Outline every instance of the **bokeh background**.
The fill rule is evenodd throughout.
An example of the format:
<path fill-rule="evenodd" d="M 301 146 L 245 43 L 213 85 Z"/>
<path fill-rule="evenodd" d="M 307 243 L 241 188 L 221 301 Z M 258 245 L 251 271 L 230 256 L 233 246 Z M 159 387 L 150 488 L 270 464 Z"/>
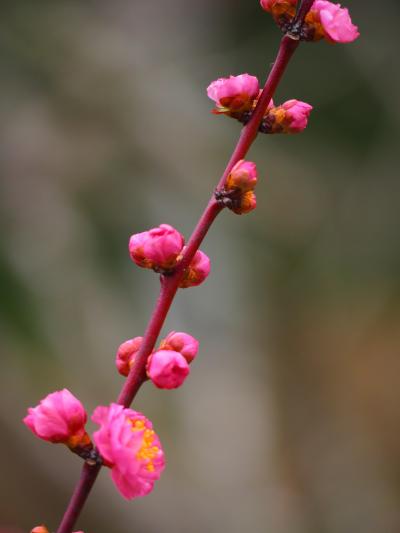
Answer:
<path fill-rule="evenodd" d="M 308 44 L 299 49 L 276 96 L 276 102 L 298 97 L 315 105 L 308 130 L 300 136 L 260 136 L 248 156 L 259 164 L 258 209 L 243 218 L 226 212 L 217 221 L 202 247 L 212 259 L 213 273 L 202 287 L 179 292 L 163 332 L 182 329 L 201 339 L 201 352 L 183 389 L 164 393 L 146 384 L 133 404 L 153 421 L 163 443 L 169 466 L 149 498 L 126 503 L 117 493 L 106 470 L 102 472 L 78 525 L 86 533 L 127 532 L 166 533 L 355 533 L 398 533 L 400 529 L 400 286 L 398 145 L 399 117 L 398 29 L 400 9 L 397 0 L 381 2 L 347 1 L 363 37 L 351 45 Z M 123 381 L 114 368 L 114 353 L 121 341 L 143 333 L 158 291 L 157 276 L 135 267 L 128 258 L 128 236 L 167 221 L 189 235 L 226 163 L 240 131 L 237 122 L 211 115 L 205 88 L 215 77 L 249 72 L 263 78 L 276 53 L 280 33 L 256 0 L 80 1 L 3 1 L 0 28 L 0 204 L 1 210 L 0 271 L 1 365 L 0 382 L 1 532 L 21 533 L 42 522 L 55 531 L 80 471 L 80 461 L 62 447 L 40 442 L 20 423 L 26 409 L 49 392 L 67 386 L 89 410 L 114 400 Z"/>

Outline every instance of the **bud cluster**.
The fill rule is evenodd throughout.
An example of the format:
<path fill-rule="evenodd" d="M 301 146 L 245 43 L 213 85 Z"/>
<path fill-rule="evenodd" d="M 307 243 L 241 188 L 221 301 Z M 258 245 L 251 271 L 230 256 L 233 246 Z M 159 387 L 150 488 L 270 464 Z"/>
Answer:
<path fill-rule="evenodd" d="M 330 43 L 347 43 L 352 42 L 360 36 L 357 26 L 353 24 L 347 8 L 342 8 L 340 4 L 336 4 L 326 0 L 315 0 L 310 10 L 306 16 L 303 24 L 299 31 L 299 36 L 302 40 L 311 41 L 317 41 L 324 39 Z M 291 32 L 295 31 L 293 24 L 296 13 L 298 0 L 260 0 L 261 7 L 266 11 L 270 13 L 279 27 L 285 32 Z"/>
<path fill-rule="evenodd" d="M 161 341 L 159 348 L 150 355 L 147 360 L 146 370 L 147 376 L 158 388 L 165 389 L 173 389 L 182 385 L 190 371 L 189 365 L 194 359 L 198 353 L 199 343 L 196 339 L 187 333 L 171 331 L 166 338 Z M 128 340 L 121 344 L 117 351 L 116 358 L 116 365 L 120 374 L 127 376 L 135 361 L 136 355 L 141 345 L 143 337 L 136 337 L 136 338 Z"/>
<path fill-rule="evenodd" d="M 216 108 L 213 113 L 226 115 L 236 119 L 245 124 L 249 121 L 262 93 L 258 88 L 253 94 L 250 101 L 248 99 L 246 108 L 239 109 L 230 107 L 229 102 L 234 102 L 243 95 L 237 92 L 245 85 L 245 80 L 248 80 L 248 84 L 252 86 L 255 77 L 247 74 L 243 74 L 239 76 L 227 78 L 221 78 L 211 83 L 207 90 L 208 96 L 216 102 Z M 299 133 L 305 129 L 307 125 L 312 106 L 307 103 L 298 100 L 292 99 L 276 107 L 272 99 L 265 113 L 259 128 L 260 132 L 269 134 L 284 133 L 290 134 Z M 241 82 L 240 87 L 231 82 L 236 78 L 240 78 Z M 220 106 L 221 99 L 220 94 L 226 95 L 224 101 L 224 107 Z M 257 87 L 259 87 L 258 80 Z"/>
<path fill-rule="evenodd" d="M 129 251 L 132 261 L 142 268 L 152 269 L 156 272 L 166 275 L 171 274 L 182 259 L 186 249 L 184 237 L 174 228 L 167 224 L 161 224 L 159 227 L 140 233 L 132 235 L 129 242 Z M 206 254 L 198 250 L 194 256 L 189 266 L 185 271 L 179 285 L 180 289 L 199 285 L 206 279 L 210 272 L 211 266 L 210 260 Z"/>

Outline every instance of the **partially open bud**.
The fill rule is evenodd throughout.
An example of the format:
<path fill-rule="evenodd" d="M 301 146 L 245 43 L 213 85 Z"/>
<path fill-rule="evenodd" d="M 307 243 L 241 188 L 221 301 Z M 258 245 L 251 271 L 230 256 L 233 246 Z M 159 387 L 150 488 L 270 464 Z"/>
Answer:
<path fill-rule="evenodd" d="M 232 169 L 226 181 L 225 190 L 233 190 L 237 189 L 242 192 L 246 192 L 254 189 L 257 183 L 257 171 L 256 164 L 253 162 L 243 160 L 239 160 Z"/>
<path fill-rule="evenodd" d="M 134 362 L 135 356 L 141 345 L 143 337 L 135 337 L 124 342 L 120 345 L 117 351 L 116 356 L 116 365 L 119 373 L 124 376 L 128 376 L 130 369 Z"/>
<path fill-rule="evenodd" d="M 248 74 L 242 74 L 238 76 L 231 76 L 228 78 L 221 78 L 211 83 L 207 89 L 207 93 L 210 99 L 214 100 L 216 107 L 212 112 L 216 114 L 225 114 L 235 116 L 251 109 L 254 101 L 257 97 L 259 93 L 259 83 L 257 78 Z"/>
<path fill-rule="evenodd" d="M 168 335 L 160 344 L 160 350 L 170 350 L 178 352 L 182 354 L 188 363 L 191 363 L 198 353 L 199 343 L 195 338 L 188 334 L 183 332 L 179 332 L 172 331 Z"/>
<path fill-rule="evenodd" d="M 260 129 L 265 133 L 287 133 L 292 134 L 301 132 L 307 127 L 309 116 L 313 107 L 307 103 L 293 99 L 292 99 L 279 106 L 270 109 L 264 119 Z"/>
<path fill-rule="evenodd" d="M 171 350 L 160 350 L 151 354 L 147 363 L 147 375 L 158 388 L 165 389 L 173 389 L 182 385 L 190 371 L 189 365 L 186 359 L 181 353 Z"/>
<path fill-rule="evenodd" d="M 340 4 L 335 4 L 325 0 L 315 0 L 315 1 L 305 19 L 305 30 L 309 36 L 309 40 L 317 41 L 323 38 L 329 42 L 333 43 L 337 42 L 342 43 L 347 43 L 352 42 L 359 37 L 358 27 L 353 24 L 349 12 L 347 8 L 342 8 Z"/>
<path fill-rule="evenodd" d="M 41 439 L 54 443 L 62 443 L 68 446 L 73 450 L 76 448 L 84 448 L 91 447 L 91 443 L 90 438 L 85 430 L 85 426 L 87 419 L 86 412 L 80 401 L 71 394 L 66 388 L 62 390 L 54 392 L 45 397 L 37 407 L 28 409 L 28 415 L 22 420 L 32 432 Z"/>
<path fill-rule="evenodd" d="M 139 266 L 152 269 L 159 271 L 172 269 L 176 264 L 177 258 L 181 252 L 184 245 L 184 238 L 176 229 L 167 224 L 161 224 L 159 227 L 140 233 L 132 235 L 129 242 L 129 250 L 132 260 Z"/>
<path fill-rule="evenodd" d="M 209 258 L 206 254 L 199 250 L 195 254 L 189 266 L 186 270 L 184 276 L 179 285 L 180 288 L 186 288 L 199 285 L 207 278 L 210 272 L 211 268 L 211 263 Z"/>

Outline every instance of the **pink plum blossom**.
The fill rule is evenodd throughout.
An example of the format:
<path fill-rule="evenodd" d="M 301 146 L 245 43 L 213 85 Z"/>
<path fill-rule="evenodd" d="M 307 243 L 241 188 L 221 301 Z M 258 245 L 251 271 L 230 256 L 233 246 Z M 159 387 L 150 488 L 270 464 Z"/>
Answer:
<path fill-rule="evenodd" d="M 184 245 L 184 238 L 176 229 L 167 224 L 161 224 L 159 227 L 140 233 L 132 235 L 129 242 L 129 250 L 132 260 L 139 266 L 152 269 L 159 270 L 165 269 L 166 270 L 173 268 L 176 264 L 177 259 Z"/>
<path fill-rule="evenodd" d="M 236 76 L 231 76 L 228 78 L 220 78 L 210 84 L 207 89 L 208 97 L 216 103 L 216 108 L 213 113 L 219 114 L 223 113 L 227 114 L 236 113 L 241 113 L 251 109 L 254 101 L 257 97 L 259 93 L 259 83 L 257 78 L 248 74 L 243 74 Z"/>
<path fill-rule="evenodd" d="M 100 425 L 100 429 L 94 433 L 93 438 L 106 466 L 111 469 L 111 476 L 117 488 L 127 500 L 146 495 L 152 491 L 155 481 L 159 479 L 165 466 L 164 455 L 158 436 L 154 431 L 152 424 L 143 414 L 113 403 L 109 406 L 100 406 L 95 409 L 91 420 Z"/>
<path fill-rule="evenodd" d="M 210 272 L 211 268 L 211 263 L 209 258 L 206 254 L 199 250 L 195 254 L 189 266 L 186 270 L 185 274 L 179 285 L 180 288 L 185 288 L 200 285 L 208 276 Z"/>
<path fill-rule="evenodd" d="M 349 12 L 347 8 L 342 8 L 340 4 L 335 4 L 325 0 L 316 0 L 313 5 L 306 19 L 306 22 L 313 21 L 315 25 L 321 24 L 323 37 L 330 42 L 350 43 L 359 37 L 358 27 L 353 24 Z"/>
<path fill-rule="evenodd" d="M 173 389 L 182 385 L 190 371 L 189 365 L 186 359 L 180 352 L 162 349 L 157 351 L 150 355 L 147 365 L 147 375 L 158 388 L 165 389 Z"/>
<path fill-rule="evenodd" d="M 253 162 L 241 160 L 235 164 L 230 173 L 227 179 L 225 188 L 228 190 L 237 189 L 243 192 L 246 192 L 254 189 L 257 183 L 257 171 L 256 164 Z"/>
<path fill-rule="evenodd" d="M 116 365 L 119 373 L 124 376 L 128 376 L 130 369 L 134 362 L 135 356 L 141 345 L 143 337 L 135 337 L 124 342 L 120 345 L 117 351 L 116 356 Z"/>
<path fill-rule="evenodd" d="M 178 332 L 172 331 L 168 335 L 160 344 L 160 350 L 170 350 L 178 352 L 185 358 L 188 363 L 191 363 L 196 356 L 198 352 L 199 345 L 199 341 L 192 336 L 186 333 L 182 332 Z"/>
<path fill-rule="evenodd" d="M 35 435 L 44 440 L 54 443 L 63 443 L 73 448 L 90 444 L 90 440 L 85 430 L 85 426 L 87 419 L 86 412 L 80 401 L 71 394 L 66 388 L 62 390 L 54 392 L 45 397 L 38 406 L 28 409 L 28 415 L 22 420 Z"/>

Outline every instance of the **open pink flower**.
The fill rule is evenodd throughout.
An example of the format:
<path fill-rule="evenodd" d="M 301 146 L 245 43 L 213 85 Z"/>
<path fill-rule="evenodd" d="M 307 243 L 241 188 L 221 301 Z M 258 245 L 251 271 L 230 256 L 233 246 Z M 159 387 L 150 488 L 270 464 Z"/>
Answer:
<path fill-rule="evenodd" d="M 155 481 L 159 479 L 165 466 L 164 455 L 159 439 L 153 429 L 152 423 L 141 413 L 114 403 L 108 407 L 102 406 L 97 407 L 92 415 L 92 419 L 95 423 L 100 425 L 100 429 L 94 433 L 93 438 L 106 466 L 111 469 L 111 476 L 117 488 L 127 500 L 146 495 L 152 491 Z"/>
<path fill-rule="evenodd" d="M 135 356 L 141 345 L 143 337 L 135 337 L 124 342 L 120 345 L 117 351 L 116 356 L 116 365 L 119 373 L 124 376 L 128 376 L 130 369 L 134 362 Z"/>
<path fill-rule="evenodd" d="M 199 285 L 207 278 L 210 272 L 211 268 L 211 263 L 209 258 L 206 254 L 199 250 L 195 254 L 193 259 L 189 266 L 186 270 L 185 274 L 179 285 L 180 288 L 186 288 Z"/>
<path fill-rule="evenodd" d="M 54 443 L 63 443 L 72 448 L 88 445 L 91 442 L 85 430 L 85 426 L 87 419 L 86 412 L 80 401 L 71 394 L 66 388 L 62 390 L 54 392 L 45 397 L 38 406 L 28 409 L 28 415 L 22 420 L 35 435 L 44 440 Z"/>
<path fill-rule="evenodd" d="M 182 385 L 190 371 L 189 365 L 186 359 L 181 353 L 171 350 L 164 350 L 159 350 L 151 354 L 147 363 L 147 375 L 158 388 L 165 389 L 173 389 Z"/>
<path fill-rule="evenodd" d="M 243 192 L 246 192 L 254 189 L 257 183 L 257 171 L 256 164 L 253 162 L 241 160 L 235 164 L 230 173 L 227 179 L 225 187 L 228 190 L 238 189 Z"/>
<path fill-rule="evenodd" d="M 315 0 L 313 5 L 305 20 L 307 25 L 314 29 L 314 41 L 324 37 L 327 41 L 332 42 L 347 43 L 352 42 L 359 37 L 358 27 L 353 24 L 349 12 L 347 8 L 342 8 L 340 4 L 335 4 L 325 0 Z"/>
<path fill-rule="evenodd" d="M 216 108 L 213 112 L 217 114 L 222 114 L 241 113 L 251 109 L 254 101 L 257 97 L 259 93 L 259 83 L 257 78 L 248 74 L 243 74 L 236 76 L 231 76 L 228 78 L 220 78 L 210 84 L 207 89 L 208 97 L 216 103 Z"/>
<path fill-rule="evenodd" d="M 170 350 L 175 351 L 181 353 L 188 363 L 191 363 L 196 356 L 198 352 L 199 346 L 199 341 L 192 336 L 186 333 L 182 332 L 178 332 L 172 331 L 168 335 L 160 344 L 160 350 Z"/>
<path fill-rule="evenodd" d="M 161 224 L 159 227 L 140 233 L 132 235 L 129 242 L 129 250 L 131 258 L 138 266 L 158 270 L 167 270 L 172 268 L 176 265 L 176 261 L 184 245 L 184 238 L 176 229 L 167 224 Z"/>

